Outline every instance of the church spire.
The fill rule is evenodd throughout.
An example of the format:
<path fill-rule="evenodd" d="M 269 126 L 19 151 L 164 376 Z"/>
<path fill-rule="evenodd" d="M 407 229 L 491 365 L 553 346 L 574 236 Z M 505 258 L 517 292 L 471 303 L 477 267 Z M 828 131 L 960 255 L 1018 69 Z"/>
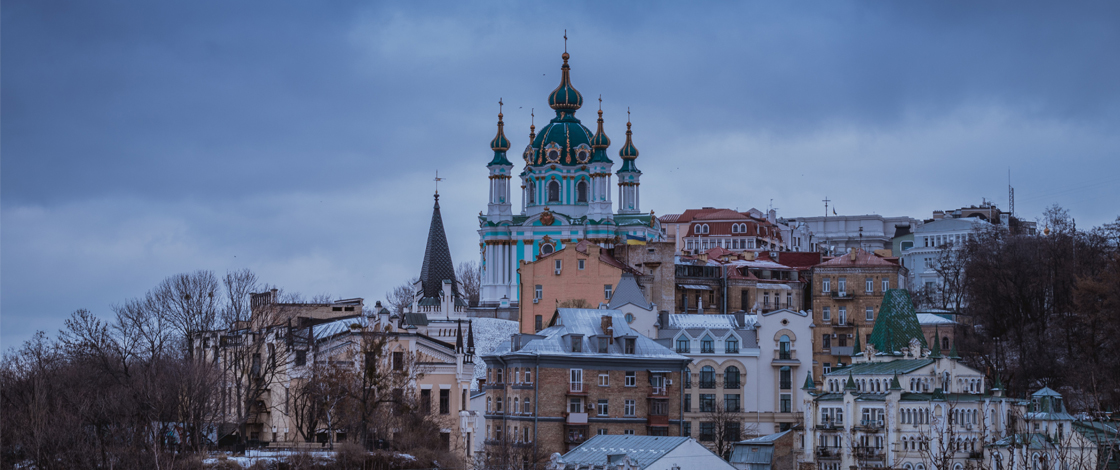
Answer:
<path fill-rule="evenodd" d="M 513 165 L 507 158 L 506 152 L 510 147 L 510 142 L 504 134 L 504 126 L 502 110 L 503 103 L 500 98 L 499 103 L 500 110 L 499 110 L 497 126 L 497 134 L 489 145 L 494 152 L 494 157 L 488 166 L 499 165 Z"/>
<path fill-rule="evenodd" d="M 565 51 L 562 55 L 563 64 L 561 70 L 561 81 L 559 85 L 549 96 L 549 104 L 552 109 L 556 110 L 558 117 L 567 112 L 573 113 L 582 106 L 582 95 L 572 86 L 570 78 L 570 69 L 568 62 L 570 56 L 566 50 L 566 43 L 567 39 L 565 31 Z"/>
<path fill-rule="evenodd" d="M 420 304 L 424 305 L 434 300 L 433 306 L 440 306 L 441 300 L 442 286 L 445 281 L 450 281 L 453 295 L 458 296 L 457 285 L 454 275 L 454 267 L 449 250 L 438 201 L 439 196 L 436 192 L 434 207 L 421 272 L 419 279 L 422 287 Z"/>

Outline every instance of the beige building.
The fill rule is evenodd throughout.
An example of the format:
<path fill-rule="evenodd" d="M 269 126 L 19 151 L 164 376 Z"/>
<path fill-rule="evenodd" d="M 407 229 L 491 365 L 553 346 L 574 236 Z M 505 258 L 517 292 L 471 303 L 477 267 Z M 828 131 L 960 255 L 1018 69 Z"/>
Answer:
<path fill-rule="evenodd" d="M 885 294 L 888 290 L 904 288 L 907 270 L 899 265 L 896 258 L 887 258 L 859 249 L 854 249 L 849 253 L 827 260 L 812 268 L 812 310 L 816 327 L 813 358 L 814 364 L 814 376 L 819 376 L 843 365 L 851 363 L 851 356 L 859 352 L 858 343 L 866 344 L 873 329 Z"/>
<path fill-rule="evenodd" d="M 612 257 L 597 244 L 584 240 L 547 255 L 541 255 L 536 261 L 528 262 L 522 261 L 518 270 L 520 277 L 520 298 L 527 300 L 520 304 L 520 332 L 525 333 L 534 333 L 546 328 L 556 310 L 561 303 L 573 301 L 583 301 L 586 308 L 596 308 L 601 304 L 609 303 L 622 278 L 623 273 L 639 274 Z"/>

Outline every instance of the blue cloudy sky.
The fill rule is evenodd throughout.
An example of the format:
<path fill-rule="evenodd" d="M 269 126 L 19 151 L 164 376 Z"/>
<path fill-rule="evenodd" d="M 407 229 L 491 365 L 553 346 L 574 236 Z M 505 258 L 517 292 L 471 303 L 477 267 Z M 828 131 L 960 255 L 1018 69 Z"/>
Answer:
<path fill-rule="evenodd" d="M 127 2 L 11 1 L 0 12 L 0 113 L 0 348 L 15 346 L 37 330 L 55 333 L 72 310 L 85 307 L 107 317 L 111 305 L 141 294 L 168 275 L 200 269 L 252 268 L 266 281 L 301 293 L 382 299 L 385 291 L 418 273 L 431 208 L 434 172 L 440 171 L 443 214 L 455 261 L 477 258 L 476 214 L 485 207 L 489 158 L 499 98 L 504 98 L 507 134 L 516 150 L 526 145 L 531 107 L 540 123 L 549 119 L 546 97 L 558 82 L 563 29 L 568 29 L 573 81 L 587 105 L 577 116 L 593 123 L 594 100 L 601 94 L 613 152 L 624 138 L 626 107 L 630 107 L 643 177 L 643 208 L 665 214 L 703 205 L 762 209 L 772 203 L 782 216 L 820 215 L 826 195 L 841 212 L 928 217 L 931 211 L 994 200 L 1006 208 L 1008 169 L 1013 176 L 1018 214 L 1032 220 L 1049 204 L 1062 204 L 1084 228 L 1116 219 L 1120 207 L 1120 3 L 943 2 L 565 3 Z"/>

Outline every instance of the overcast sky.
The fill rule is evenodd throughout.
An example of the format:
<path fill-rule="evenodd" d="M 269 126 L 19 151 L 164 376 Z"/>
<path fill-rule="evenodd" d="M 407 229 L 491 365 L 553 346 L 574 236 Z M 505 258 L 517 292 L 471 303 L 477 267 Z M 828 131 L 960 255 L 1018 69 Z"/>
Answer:
<path fill-rule="evenodd" d="M 1101 225 L 1120 213 L 1120 3 L 829 2 L 689 3 L 556 2 L 355 4 L 340 2 L 23 2 L 5 2 L 2 17 L 0 112 L 0 348 L 16 346 L 39 329 L 55 334 L 71 311 L 82 307 L 108 318 L 112 305 L 142 294 L 168 275 L 197 270 L 253 269 L 264 280 L 296 292 L 381 300 L 387 290 L 419 273 L 431 209 L 435 170 L 440 171 L 443 217 L 455 262 L 478 258 L 477 213 L 485 208 L 498 98 L 504 98 L 507 135 L 517 156 L 527 143 L 530 109 L 535 107 L 538 127 L 551 117 L 546 95 L 557 85 L 566 28 L 573 83 L 586 100 L 578 116 L 592 129 L 600 93 L 613 153 L 624 140 L 626 109 L 631 108 L 644 209 L 666 214 L 702 206 L 777 208 L 781 216 L 821 215 L 826 195 L 841 214 L 872 213 L 930 218 L 930 212 L 993 200 L 1006 209 L 1010 169 L 1018 215 L 1031 220 L 1055 202 L 1069 209 L 1080 227 Z"/>

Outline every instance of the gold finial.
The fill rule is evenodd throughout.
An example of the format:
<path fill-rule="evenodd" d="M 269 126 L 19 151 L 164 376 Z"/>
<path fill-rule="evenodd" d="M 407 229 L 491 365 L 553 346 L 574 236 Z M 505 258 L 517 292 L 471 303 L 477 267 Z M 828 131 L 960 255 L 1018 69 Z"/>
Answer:
<path fill-rule="evenodd" d="M 567 53 L 567 50 L 566 45 L 567 41 L 566 28 L 564 31 L 564 52 Z"/>
<path fill-rule="evenodd" d="M 502 98 L 500 98 L 499 101 L 499 118 L 500 122 L 503 116 L 502 112 L 502 108 L 504 104 Z"/>
<path fill-rule="evenodd" d="M 628 106 L 627 111 L 628 118 L 627 122 L 627 126 L 628 132 L 627 130 L 628 135 L 630 133 L 631 123 L 630 113 L 630 109 Z"/>
<path fill-rule="evenodd" d="M 531 124 L 530 128 L 531 132 L 530 133 L 530 144 L 531 146 L 532 142 L 535 138 L 535 108 L 531 108 Z"/>

